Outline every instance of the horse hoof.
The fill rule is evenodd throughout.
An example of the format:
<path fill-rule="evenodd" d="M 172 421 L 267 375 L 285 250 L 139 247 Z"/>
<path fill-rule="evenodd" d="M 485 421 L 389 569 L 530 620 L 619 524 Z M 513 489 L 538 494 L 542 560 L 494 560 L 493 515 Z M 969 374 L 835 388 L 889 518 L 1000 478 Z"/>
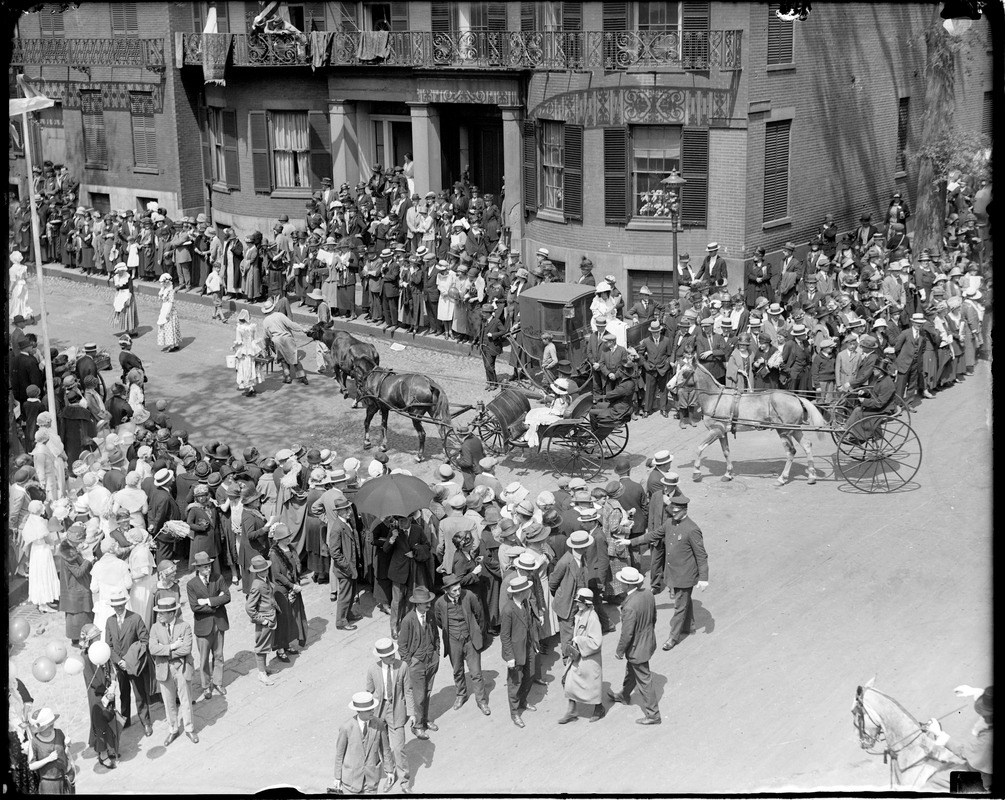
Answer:
<path fill-rule="evenodd" d="M 416 455 L 415 459 L 417 463 L 421 463 L 425 460 L 423 455 Z"/>
<path fill-rule="evenodd" d="M 364 442 L 363 447 L 364 450 L 368 450 L 372 448 L 372 443 L 368 442 Z"/>
<path fill-rule="evenodd" d="M 817 481 L 816 475 L 812 475 L 808 477 L 807 482 L 808 485 L 814 485 Z"/>
<path fill-rule="evenodd" d="M 701 482 L 703 477 L 701 473 L 695 471 L 692 475 L 692 481 L 695 482 Z"/>
<path fill-rule="evenodd" d="M 725 474 L 719 479 L 723 482 L 728 482 L 732 481 L 734 476 L 730 474 Z"/>
<path fill-rule="evenodd" d="M 786 484 L 786 480 L 784 478 L 780 477 L 776 480 L 776 484 L 779 486 L 783 486 Z"/>

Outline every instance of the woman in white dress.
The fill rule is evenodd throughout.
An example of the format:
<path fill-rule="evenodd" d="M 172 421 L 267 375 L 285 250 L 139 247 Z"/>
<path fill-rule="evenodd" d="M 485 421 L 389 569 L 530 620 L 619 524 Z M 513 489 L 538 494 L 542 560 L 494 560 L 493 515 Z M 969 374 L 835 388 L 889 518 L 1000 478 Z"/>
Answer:
<path fill-rule="evenodd" d="M 140 485 L 147 478 L 152 477 L 153 473 L 152 465 L 153 457 L 152 448 L 148 445 L 142 445 L 136 450 L 137 458 L 134 471 L 138 473 L 140 477 Z"/>
<path fill-rule="evenodd" d="M 23 259 L 21 252 L 14 251 L 10 256 L 12 264 L 9 270 L 9 314 L 11 319 L 19 314 L 26 320 L 33 319 L 33 312 L 28 303 L 28 289 L 26 281 L 27 267 L 22 263 Z"/>
<path fill-rule="evenodd" d="M 543 425 L 558 421 L 563 418 L 570 405 L 569 388 L 568 380 L 564 378 L 559 378 L 548 386 L 555 397 L 549 406 L 532 409 L 528 412 L 525 418 L 527 429 L 523 439 L 529 447 L 536 447 L 539 443 L 538 429 Z"/>
<path fill-rule="evenodd" d="M 577 702 L 593 706 L 594 712 L 590 721 L 597 721 L 606 715 L 602 699 L 603 674 L 601 649 L 603 636 L 601 624 L 594 608 L 594 598 L 590 589 L 584 587 L 578 591 L 575 600 L 575 615 L 573 623 L 572 656 L 563 680 L 564 692 L 569 705 L 566 714 L 558 720 L 558 724 L 565 724 L 577 718 Z"/>
<path fill-rule="evenodd" d="M 112 593 L 118 590 L 129 592 L 133 584 L 129 566 L 113 552 L 114 541 L 101 542 L 102 555 L 94 564 L 91 571 L 91 590 L 93 595 L 94 623 L 102 633 L 102 639 L 104 640 L 106 620 L 115 613 L 110 604 Z"/>
<path fill-rule="evenodd" d="M 607 330 L 614 333 L 617 343 L 623 347 L 627 347 L 626 330 L 626 324 L 617 315 L 618 301 L 612 297 L 610 285 L 605 281 L 600 281 L 595 288 L 595 296 L 590 305 L 591 315 L 591 330 L 596 331 L 597 327 L 596 323 L 598 319 L 607 319 Z"/>
<path fill-rule="evenodd" d="M 130 524 L 132 528 L 144 529 L 146 525 L 146 515 L 148 511 L 148 499 L 146 493 L 140 489 L 141 479 L 140 473 L 134 470 L 127 473 L 125 477 L 125 487 L 115 492 L 112 497 L 112 513 L 124 509 L 130 513 Z"/>
<path fill-rule="evenodd" d="M 151 551 L 152 540 L 144 527 L 134 527 L 125 534 L 132 547 L 126 561 L 132 581 L 132 586 L 130 590 L 129 609 L 141 616 L 148 629 L 152 622 L 154 597 L 157 580 L 154 557 Z"/>
<path fill-rule="evenodd" d="M 40 427 L 36 430 L 35 441 L 35 447 L 32 452 L 36 474 L 40 483 L 45 489 L 50 503 L 65 494 L 67 464 L 65 451 L 60 440 L 54 434 L 51 428 Z"/>
<path fill-rule="evenodd" d="M 440 261 L 436 266 L 437 271 L 436 284 L 439 295 L 437 310 L 437 318 L 442 324 L 445 338 L 452 338 L 452 327 L 457 299 L 456 282 L 456 277 L 454 272 L 450 270 L 445 261 Z"/>
<path fill-rule="evenodd" d="M 141 424 L 149 418 L 149 413 L 145 407 L 145 393 L 143 387 L 144 374 L 139 368 L 133 368 L 127 373 L 126 382 L 128 385 L 128 391 L 127 402 L 133 412 L 131 421 L 137 424 Z"/>
<path fill-rule="evenodd" d="M 44 508 L 42 501 L 32 500 L 28 507 L 29 514 L 22 533 L 24 543 L 29 547 L 28 584 L 28 593 L 29 601 L 35 604 L 41 613 L 56 611 L 50 604 L 54 604 L 58 601 L 60 593 L 59 577 L 55 565 L 52 549 L 57 537 L 49 529 L 47 521 L 43 516 Z"/>
<path fill-rule="evenodd" d="M 113 300 L 113 310 L 112 323 L 113 333 L 118 335 L 125 334 L 134 335 L 139 327 L 138 310 L 133 290 L 133 284 L 129 269 L 125 262 L 119 262 L 115 267 L 113 281 L 113 286 L 116 290 Z"/>
<path fill-rule="evenodd" d="M 262 380 L 261 371 L 261 366 L 255 358 L 262 353 L 263 348 L 257 325 L 251 321 L 250 312 L 246 309 L 239 311 L 233 347 L 236 359 L 236 379 L 238 388 L 247 396 L 253 396 L 256 391 L 255 386 Z"/>
<path fill-rule="evenodd" d="M 181 340 L 179 319 L 175 305 L 175 290 L 170 273 L 163 273 L 159 279 L 161 286 L 158 296 L 161 301 L 161 307 L 157 323 L 157 345 L 167 352 L 174 352 L 179 349 Z"/>

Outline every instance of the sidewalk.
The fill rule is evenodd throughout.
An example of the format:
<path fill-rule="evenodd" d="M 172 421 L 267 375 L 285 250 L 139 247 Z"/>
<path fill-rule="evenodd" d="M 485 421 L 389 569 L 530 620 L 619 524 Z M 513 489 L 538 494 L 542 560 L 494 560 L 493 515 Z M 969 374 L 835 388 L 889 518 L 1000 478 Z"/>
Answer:
<path fill-rule="evenodd" d="M 377 339 L 463 356 L 479 356 L 477 346 L 425 334 L 412 334 L 403 329 L 385 330 L 382 325 L 370 323 L 361 316 L 353 320 L 337 318 L 337 327 L 354 335 L 362 335 Z M 82 274 L 80 270 L 67 268 L 58 262 L 42 265 L 44 275 L 97 286 L 110 286 L 104 277 Z M 228 317 L 233 317 L 244 308 L 260 319 L 262 311 L 262 304 L 236 299 L 224 299 L 224 310 Z M 214 304 L 211 296 L 202 294 L 201 289 L 177 290 L 176 300 L 210 307 Z M 316 315 L 306 307 L 291 299 L 294 321 L 308 327 L 316 322 Z M 134 282 L 134 289 L 137 293 L 156 297 L 159 291 L 158 283 L 141 281 Z M 357 306 L 360 301 L 357 291 Z"/>

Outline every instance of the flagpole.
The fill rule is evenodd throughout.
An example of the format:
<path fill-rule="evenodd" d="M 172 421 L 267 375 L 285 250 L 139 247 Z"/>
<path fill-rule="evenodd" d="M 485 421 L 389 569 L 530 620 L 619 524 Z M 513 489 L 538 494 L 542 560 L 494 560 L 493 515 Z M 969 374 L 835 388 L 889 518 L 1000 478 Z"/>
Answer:
<path fill-rule="evenodd" d="M 42 333 L 48 407 L 54 428 L 58 422 L 56 412 L 53 370 L 50 349 L 46 313 L 39 226 L 34 188 L 33 165 L 31 150 L 31 139 L 28 126 L 28 112 L 21 113 L 24 148 L 28 181 L 28 189 L 35 256 L 36 276 L 39 293 L 39 310 Z"/>

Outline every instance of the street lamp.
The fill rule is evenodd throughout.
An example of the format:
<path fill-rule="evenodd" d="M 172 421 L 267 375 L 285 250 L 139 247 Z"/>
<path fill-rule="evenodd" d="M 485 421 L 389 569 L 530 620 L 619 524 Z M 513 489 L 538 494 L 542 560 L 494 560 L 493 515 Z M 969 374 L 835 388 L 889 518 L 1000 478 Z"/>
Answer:
<path fill-rule="evenodd" d="M 669 188 L 668 207 L 672 236 L 673 280 L 674 300 L 678 292 L 678 278 L 677 274 L 678 258 L 678 251 L 677 234 L 683 230 L 680 226 L 680 205 L 678 200 L 680 188 L 688 182 L 674 168 L 666 178 L 659 182 Z"/>

